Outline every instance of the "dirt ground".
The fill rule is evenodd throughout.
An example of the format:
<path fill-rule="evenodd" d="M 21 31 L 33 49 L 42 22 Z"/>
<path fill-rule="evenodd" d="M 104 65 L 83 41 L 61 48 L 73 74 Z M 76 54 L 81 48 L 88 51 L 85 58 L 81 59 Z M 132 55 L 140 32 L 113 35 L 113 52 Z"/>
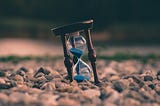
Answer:
<path fill-rule="evenodd" d="M 0 106 L 61 106 L 136 106 L 160 106 L 159 98 L 160 100 L 160 82 L 159 84 L 160 76 L 160 61 L 153 61 L 151 60 L 146 63 L 139 61 L 135 60 L 113 61 L 97 60 L 97 66 L 100 82 L 101 80 L 102 84 L 98 86 L 94 85 L 93 80 L 89 81 L 86 81 L 78 83 L 74 81 L 70 83 L 66 78 L 67 73 L 65 68 L 63 64 L 63 60 L 49 61 L 39 61 L 32 60 L 28 61 L 22 61 L 17 63 L 7 62 L 1 62 L 0 65 Z"/>
<path fill-rule="evenodd" d="M 53 60 L 38 60 L 34 59 L 15 62 L 14 61 L 0 62 L 0 106 L 160 106 L 160 60 L 156 59 L 150 59 L 144 62 L 139 60 L 132 59 L 116 61 L 112 60 L 101 59 L 97 59 L 97 69 L 99 77 L 101 84 L 97 85 L 94 84 L 93 78 L 89 81 L 85 81 L 77 83 L 76 81 L 70 82 L 66 79 L 67 73 L 63 63 L 63 58 Z M 56 45 L 48 45 L 48 42 L 39 43 L 31 40 L 23 40 L 19 39 L 13 40 L 11 46 L 6 43 L 11 41 L 7 39 L 0 42 L 0 48 L 1 56 L 7 56 L 12 54 L 22 56 L 24 56 L 32 54 L 36 56 L 42 56 L 49 53 L 53 56 L 62 55 L 62 50 Z M 158 54 L 160 49 L 149 47 L 142 52 L 142 47 L 136 48 L 134 49 L 125 47 L 121 49 L 120 48 L 116 49 L 113 47 L 106 50 L 113 50 L 111 54 L 119 51 L 128 52 L 128 50 L 137 50 L 141 53 L 145 54 L 154 52 Z M 99 50 L 98 55 L 107 55 L 101 49 L 97 48 Z"/>

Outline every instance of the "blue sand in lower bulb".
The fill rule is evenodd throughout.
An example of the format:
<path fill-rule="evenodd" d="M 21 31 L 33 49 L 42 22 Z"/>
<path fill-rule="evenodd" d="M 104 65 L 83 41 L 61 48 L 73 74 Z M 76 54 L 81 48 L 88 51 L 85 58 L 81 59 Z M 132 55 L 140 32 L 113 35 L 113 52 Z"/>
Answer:
<path fill-rule="evenodd" d="M 73 55 L 79 58 L 80 58 L 83 53 L 83 51 L 76 48 L 71 48 L 70 51 Z"/>
<path fill-rule="evenodd" d="M 89 77 L 80 75 L 76 75 L 74 78 L 74 80 L 78 81 L 76 82 L 81 82 L 85 80 L 89 80 L 90 78 Z"/>

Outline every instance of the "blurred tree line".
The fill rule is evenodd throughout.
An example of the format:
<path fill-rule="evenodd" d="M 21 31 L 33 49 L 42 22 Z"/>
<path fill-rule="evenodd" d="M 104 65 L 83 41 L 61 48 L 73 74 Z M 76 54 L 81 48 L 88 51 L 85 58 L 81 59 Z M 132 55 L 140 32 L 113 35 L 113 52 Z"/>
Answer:
<path fill-rule="evenodd" d="M 156 21 L 160 21 L 160 16 L 159 12 L 160 8 L 160 1 L 158 0 L 44 0 L 1 0 L 0 7 L 0 15 L 3 19 L 4 18 L 8 17 L 13 18 L 17 17 L 24 18 L 44 20 L 47 20 L 59 22 L 72 22 L 93 18 L 96 22 L 96 23 L 99 27 L 103 27 L 116 22 L 129 22 L 127 21 L 135 22 Z"/>
<path fill-rule="evenodd" d="M 101 35 L 105 36 L 109 37 L 104 39 L 111 40 L 111 42 L 116 40 L 122 42 L 123 40 L 128 41 L 132 41 L 134 42 L 138 40 L 140 41 L 145 41 L 160 42 L 160 35 L 159 37 L 160 30 L 160 16 L 159 12 L 160 8 L 160 0 L 1 0 L 0 5 L 0 30 L 1 36 L 6 36 L 10 37 L 10 35 L 14 36 L 33 37 L 46 37 L 51 36 L 50 29 L 60 24 L 60 25 L 80 21 L 90 19 L 94 19 L 94 25 L 95 31 L 100 31 L 107 30 L 108 32 Z M 19 20 L 13 20 L 17 18 Z"/>

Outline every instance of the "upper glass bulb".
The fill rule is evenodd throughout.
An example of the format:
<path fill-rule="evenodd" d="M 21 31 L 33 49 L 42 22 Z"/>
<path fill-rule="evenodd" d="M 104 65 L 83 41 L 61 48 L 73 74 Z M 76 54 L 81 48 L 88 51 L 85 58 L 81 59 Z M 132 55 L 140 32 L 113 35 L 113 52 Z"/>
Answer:
<path fill-rule="evenodd" d="M 80 35 L 72 35 L 74 36 L 70 36 L 67 43 L 68 48 L 71 53 L 79 58 L 84 52 L 86 48 L 86 41 L 84 37 Z"/>

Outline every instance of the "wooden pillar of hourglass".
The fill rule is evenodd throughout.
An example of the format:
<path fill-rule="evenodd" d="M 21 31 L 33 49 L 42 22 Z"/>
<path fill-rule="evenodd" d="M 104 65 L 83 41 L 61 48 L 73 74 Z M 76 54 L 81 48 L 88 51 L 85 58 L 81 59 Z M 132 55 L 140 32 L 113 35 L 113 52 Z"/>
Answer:
<path fill-rule="evenodd" d="M 72 65 L 73 67 L 73 62 L 68 52 L 66 44 L 66 35 L 74 32 L 80 31 L 84 31 L 85 33 L 87 43 L 88 51 L 88 56 L 90 63 L 91 61 L 92 70 L 93 68 L 94 80 L 95 84 L 99 83 L 99 81 L 96 68 L 96 53 L 93 47 L 90 33 L 90 29 L 92 29 L 93 25 L 93 20 L 87 20 L 89 21 L 85 21 L 72 24 L 58 27 L 57 28 L 53 28 L 52 31 L 56 36 L 60 36 L 61 38 L 62 43 L 63 47 L 64 54 L 65 60 L 64 58 L 64 63 L 68 73 L 68 77 L 70 81 L 73 81 L 73 70 Z"/>

